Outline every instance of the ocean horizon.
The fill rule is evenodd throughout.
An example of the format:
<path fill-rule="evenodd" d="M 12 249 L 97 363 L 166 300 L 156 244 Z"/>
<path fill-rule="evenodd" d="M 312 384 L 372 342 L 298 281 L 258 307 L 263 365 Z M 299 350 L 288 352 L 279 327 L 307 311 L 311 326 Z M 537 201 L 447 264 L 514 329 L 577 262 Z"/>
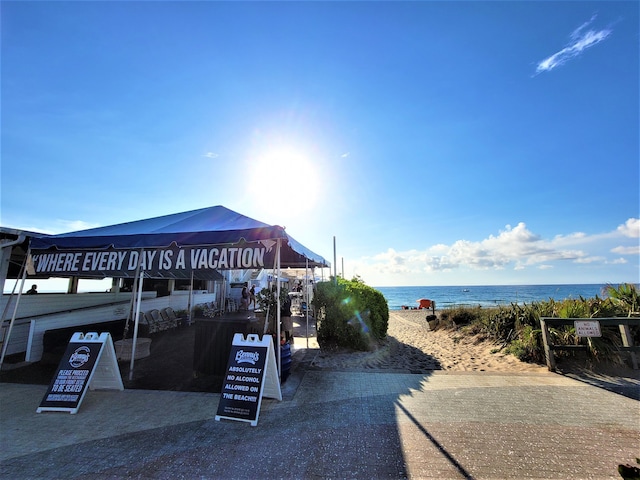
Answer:
<path fill-rule="evenodd" d="M 547 301 L 551 299 L 559 301 L 567 299 L 606 297 L 605 291 L 606 287 L 618 284 L 551 284 L 547 285 L 525 285 L 481 286 L 477 285 L 461 286 L 417 286 L 395 287 L 372 287 L 381 292 L 387 301 L 390 310 L 396 310 L 405 307 L 418 307 L 418 299 L 428 299 L 436 302 L 436 308 L 445 308 L 455 306 L 494 306 L 515 304 L 529 304 L 535 302 Z"/>

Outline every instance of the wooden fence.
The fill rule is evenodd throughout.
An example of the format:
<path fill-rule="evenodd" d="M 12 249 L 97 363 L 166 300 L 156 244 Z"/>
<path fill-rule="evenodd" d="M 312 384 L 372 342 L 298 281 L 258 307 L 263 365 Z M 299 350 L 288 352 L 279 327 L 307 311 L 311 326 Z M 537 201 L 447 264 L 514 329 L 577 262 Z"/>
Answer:
<path fill-rule="evenodd" d="M 565 325 L 573 325 L 577 327 L 576 330 L 580 330 L 580 325 L 586 325 L 585 329 L 589 330 L 589 324 L 596 322 L 595 328 L 600 332 L 600 326 L 607 327 L 618 326 L 623 346 L 618 350 L 630 352 L 633 368 L 638 370 L 638 363 L 635 352 L 640 352 L 640 346 L 634 346 L 629 327 L 631 325 L 640 325 L 640 318 L 634 317 L 592 318 L 561 318 L 541 317 L 541 327 L 544 347 L 548 369 L 551 371 L 556 371 L 556 364 L 554 354 L 554 350 L 566 350 L 587 349 L 587 345 L 556 345 L 552 344 L 549 328 Z"/>

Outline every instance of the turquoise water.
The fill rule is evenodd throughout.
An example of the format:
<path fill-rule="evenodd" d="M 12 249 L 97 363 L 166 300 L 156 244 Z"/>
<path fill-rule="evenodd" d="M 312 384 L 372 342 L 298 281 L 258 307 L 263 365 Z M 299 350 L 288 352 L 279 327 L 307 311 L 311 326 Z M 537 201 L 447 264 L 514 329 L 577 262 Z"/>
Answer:
<path fill-rule="evenodd" d="M 581 296 L 585 298 L 604 297 L 603 289 L 607 286 L 603 284 L 569 284 L 567 285 L 528 285 L 506 286 L 454 286 L 394 287 L 374 287 L 383 294 L 387 301 L 390 310 L 400 309 L 404 306 L 414 307 L 418 306 L 417 299 L 424 298 L 435 301 L 437 309 L 456 305 L 475 306 L 489 306 L 530 303 L 538 301 L 561 300 L 572 298 L 577 299 Z"/>

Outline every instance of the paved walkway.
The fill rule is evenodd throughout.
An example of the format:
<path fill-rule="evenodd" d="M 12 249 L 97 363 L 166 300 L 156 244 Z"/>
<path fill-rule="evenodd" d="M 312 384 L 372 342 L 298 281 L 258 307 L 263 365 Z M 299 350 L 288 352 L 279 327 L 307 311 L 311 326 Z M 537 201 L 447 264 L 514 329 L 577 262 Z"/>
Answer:
<path fill-rule="evenodd" d="M 488 479 L 619 479 L 617 464 L 634 462 L 640 454 L 640 401 L 554 373 L 538 374 L 449 373 L 418 374 L 317 371 L 309 367 L 314 350 L 296 351 L 292 374 L 283 387 L 283 402 L 264 399 L 257 427 L 241 422 L 214 420 L 220 394 L 130 390 L 121 392 L 89 391 L 77 415 L 55 412 L 35 413 L 47 387 L 40 385 L 0 384 L 0 478 L 5 479 L 247 479 L 296 478 L 307 479 L 343 478 Z"/>

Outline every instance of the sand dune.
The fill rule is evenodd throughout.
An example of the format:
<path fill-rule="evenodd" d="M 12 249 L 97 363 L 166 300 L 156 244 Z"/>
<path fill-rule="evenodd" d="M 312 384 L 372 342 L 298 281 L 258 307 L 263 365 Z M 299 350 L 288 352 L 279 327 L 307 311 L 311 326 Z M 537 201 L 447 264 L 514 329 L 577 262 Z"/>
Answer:
<path fill-rule="evenodd" d="M 311 366 L 318 368 L 326 368 L 350 370 L 355 369 L 378 369 L 419 373 L 430 370 L 461 371 L 513 372 L 547 372 L 547 367 L 523 362 L 504 352 L 499 344 L 464 335 L 454 331 L 439 329 L 434 331 L 430 331 L 425 320 L 426 315 L 425 311 L 411 310 L 391 310 L 389 318 L 388 337 L 379 348 L 372 352 L 319 352 Z"/>

